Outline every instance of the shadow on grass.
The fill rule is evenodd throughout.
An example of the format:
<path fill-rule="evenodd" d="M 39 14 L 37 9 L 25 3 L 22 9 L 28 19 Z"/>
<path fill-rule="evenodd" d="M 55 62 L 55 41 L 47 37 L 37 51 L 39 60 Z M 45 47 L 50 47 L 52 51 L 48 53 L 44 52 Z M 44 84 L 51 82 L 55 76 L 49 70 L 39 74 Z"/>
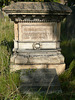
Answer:
<path fill-rule="evenodd" d="M 65 40 L 61 42 L 61 51 L 65 58 L 66 67 L 67 69 L 74 58 L 75 60 L 75 40 Z"/>
<path fill-rule="evenodd" d="M 7 41 L 6 37 L 4 40 L 2 40 L 0 45 L 2 46 L 6 46 L 7 47 L 7 51 L 12 53 L 12 50 L 14 46 L 14 42 L 12 41 Z"/>
<path fill-rule="evenodd" d="M 62 40 L 61 44 L 62 54 L 63 54 L 65 58 L 66 67 L 67 69 L 74 58 L 75 60 L 75 6 L 73 6 L 71 7 L 72 11 L 71 15 L 67 16 L 68 17 L 64 19 L 61 24 L 61 42 Z"/>
<path fill-rule="evenodd" d="M 68 68 L 73 59 L 75 59 L 75 38 L 74 38 L 74 34 L 67 31 L 69 29 L 67 28 L 67 20 L 66 19 L 63 20 L 61 24 L 61 51 L 64 57 L 65 57 L 66 68 Z M 74 28 L 74 27 L 73 27 Z M 71 29 L 71 28 L 70 28 Z M 75 30 L 75 29 L 74 30 Z"/>
<path fill-rule="evenodd" d="M 61 25 L 61 51 L 64 57 L 65 57 L 66 71 L 59 76 L 60 81 L 62 90 L 64 95 L 62 96 L 67 99 L 64 100 L 67 100 L 68 97 L 68 100 L 72 100 L 70 99 L 74 100 L 75 98 L 75 33 L 74 35 L 75 29 L 73 26 L 73 23 L 71 23 L 72 22 L 74 21 L 71 21 L 73 19 L 71 19 L 70 18 L 70 22 L 68 22 L 67 22 L 66 18 L 65 21 L 64 19 Z M 68 25 L 69 27 L 69 23 L 71 24 L 70 29 L 69 29 Z M 74 30 L 72 33 L 72 31 L 68 31 L 70 30 Z"/>

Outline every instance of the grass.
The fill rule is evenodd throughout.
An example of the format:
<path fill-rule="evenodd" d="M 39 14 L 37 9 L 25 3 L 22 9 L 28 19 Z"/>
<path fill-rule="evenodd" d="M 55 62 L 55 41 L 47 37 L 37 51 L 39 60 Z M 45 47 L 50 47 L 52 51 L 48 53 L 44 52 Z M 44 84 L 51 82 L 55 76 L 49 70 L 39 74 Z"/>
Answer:
<path fill-rule="evenodd" d="M 72 34 L 70 34 L 66 33 L 66 26 L 65 22 L 66 24 L 66 20 L 67 19 L 63 20 L 62 24 L 61 33 L 61 51 L 65 58 L 66 67 L 67 69 L 74 58 L 75 60 L 75 37 L 74 39 Z"/>
<path fill-rule="evenodd" d="M 0 98 L 1 100 L 5 99 L 3 100 L 11 99 L 17 97 L 15 98 L 19 97 L 17 96 L 19 93 L 18 89 L 17 88 L 19 84 L 19 73 L 11 73 L 11 75 L 9 71 L 10 57 L 11 53 L 12 55 L 13 41 L 13 36 L 14 38 L 13 31 L 13 23 L 10 23 L 9 19 L 7 18 L 6 17 L 6 21 L 5 23 L 4 19 L 0 19 Z"/>
<path fill-rule="evenodd" d="M 75 60 L 73 60 L 70 65 L 68 69 L 62 74 L 59 76 L 59 77 L 61 84 L 61 85 L 63 92 L 68 93 L 66 92 L 70 93 L 75 94 Z"/>
<path fill-rule="evenodd" d="M 62 54 L 63 54 L 65 58 L 65 62 L 67 66 L 65 72 L 59 76 L 59 81 L 60 79 L 61 86 L 63 93 L 61 94 L 56 94 L 46 95 L 48 96 L 44 95 L 37 94 L 31 95 L 21 95 L 19 91 L 20 80 L 19 79 L 19 72 L 16 72 L 10 73 L 9 69 L 10 59 L 10 55 L 12 54 L 13 44 L 14 34 L 13 29 L 14 31 L 13 23 L 10 23 L 10 21 L 7 17 L 5 23 L 4 19 L 0 19 L 0 100 L 61 100 L 59 99 L 64 100 L 75 100 L 75 58 L 74 60 L 75 56 L 75 40 L 73 39 L 68 39 L 66 35 L 64 34 L 62 34 L 61 39 L 62 39 L 61 46 L 62 50 Z M 64 26 L 63 27 L 64 29 Z"/>

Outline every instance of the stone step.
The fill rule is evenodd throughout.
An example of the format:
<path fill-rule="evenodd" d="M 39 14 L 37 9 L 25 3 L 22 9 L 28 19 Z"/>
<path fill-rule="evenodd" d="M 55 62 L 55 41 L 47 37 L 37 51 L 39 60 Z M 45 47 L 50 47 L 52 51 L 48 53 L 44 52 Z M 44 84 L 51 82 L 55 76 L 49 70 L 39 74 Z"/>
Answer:
<path fill-rule="evenodd" d="M 46 93 L 48 89 L 48 93 L 61 92 L 60 84 L 58 78 L 57 74 L 55 69 L 40 69 L 34 70 L 30 69 L 32 70 L 21 70 L 20 77 L 21 84 L 20 85 L 20 90 L 22 94 L 28 93 L 29 90 L 29 93 L 34 93 L 39 91 L 41 93 Z"/>
<path fill-rule="evenodd" d="M 45 86 L 31 86 L 33 87 L 29 86 L 25 86 L 23 83 L 20 88 L 21 93 L 23 94 L 27 94 L 40 93 L 46 93 L 44 94 L 48 93 L 46 94 L 57 93 L 62 93 L 62 91 L 59 86 L 49 86 L 51 87 Z"/>

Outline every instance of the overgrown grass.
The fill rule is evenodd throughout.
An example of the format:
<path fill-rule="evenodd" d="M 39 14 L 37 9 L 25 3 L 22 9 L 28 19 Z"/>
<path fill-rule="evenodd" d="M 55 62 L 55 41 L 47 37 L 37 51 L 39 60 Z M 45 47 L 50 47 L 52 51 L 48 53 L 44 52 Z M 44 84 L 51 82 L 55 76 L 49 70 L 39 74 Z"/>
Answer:
<path fill-rule="evenodd" d="M 13 41 L 13 36 L 14 38 L 13 33 L 13 23 L 10 23 L 9 19 L 7 17 L 6 19 L 6 23 L 4 19 L 0 19 L 0 98 L 1 100 L 5 100 L 9 99 L 9 100 L 14 98 L 18 98 L 18 96 L 19 92 L 17 87 L 19 86 L 19 73 L 11 73 L 11 75 L 9 71 L 10 57 L 11 53 L 12 55 Z"/>
<path fill-rule="evenodd" d="M 61 51 L 65 58 L 66 67 L 67 69 L 74 58 L 75 60 L 75 38 L 73 38 L 73 34 L 71 34 L 67 33 L 66 24 L 66 19 L 64 19 L 61 25 Z"/>
<path fill-rule="evenodd" d="M 62 52 L 66 59 L 65 61 L 67 66 L 67 69 L 69 65 L 69 69 L 68 69 L 61 75 L 59 77 L 60 80 L 63 93 L 62 94 L 58 94 L 44 95 L 37 94 L 33 95 L 21 95 L 19 91 L 19 86 L 20 82 L 19 77 L 19 72 L 10 73 L 9 69 L 10 59 L 10 55 L 12 54 L 13 44 L 14 35 L 13 32 L 14 28 L 13 27 L 13 23 L 10 23 L 9 19 L 7 18 L 6 17 L 6 22 L 3 20 L 5 19 L 1 20 L 0 21 L 0 100 L 61 100 L 59 99 L 64 100 L 74 100 L 75 98 L 75 58 L 74 60 L 75 56 L 75 41 L 74 39 L 70 39 L 70 40 L 66 38 L 66 37 L 63 33 L 62 36 L 62 40 L 61 44 Z"/>
<path fill-rule="evenodd" d="M 61 36 L 61 51 L 65 58 L 66 68 L 66 70 L 63 74 L 62 73 L 59 77 L 61 84 L 61 85 L 63 92 L 67 93 L 72 95 L 73 93 L 75 99 L 75 37 L 74 39 L 71 33 L 70 37 L 68 33 L 66 33 L 66 25 L 65 27 L 66 23 L 66 18 L 64 21 L 63 19 L 61 33 L 62 33 Z"/>
<path fill-rule="evenodd" d="M 75 60 L 73 60 L 70 65 L 68 69 L 62 74 L 59 76 L 59 77 L 61 84 L 61 85 L 63 92 L 67 93 L 71 93 L 75 95 Z"/>

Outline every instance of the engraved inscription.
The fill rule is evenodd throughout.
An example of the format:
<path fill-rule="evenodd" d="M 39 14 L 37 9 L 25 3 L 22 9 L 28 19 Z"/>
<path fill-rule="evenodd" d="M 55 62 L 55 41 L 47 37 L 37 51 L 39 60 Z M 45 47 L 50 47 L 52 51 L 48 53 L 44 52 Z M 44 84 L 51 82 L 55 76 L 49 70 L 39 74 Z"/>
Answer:
<path fill-rule="evenodd" d="M 38 25 L 40 26 L 34 26 L 36 25 L 33 26 L 21 25 L 21 32 L 19 37 L 20 41 L 50 41 L 52 37 L 53 27 L 51 26 L 42 26 Z"/>

